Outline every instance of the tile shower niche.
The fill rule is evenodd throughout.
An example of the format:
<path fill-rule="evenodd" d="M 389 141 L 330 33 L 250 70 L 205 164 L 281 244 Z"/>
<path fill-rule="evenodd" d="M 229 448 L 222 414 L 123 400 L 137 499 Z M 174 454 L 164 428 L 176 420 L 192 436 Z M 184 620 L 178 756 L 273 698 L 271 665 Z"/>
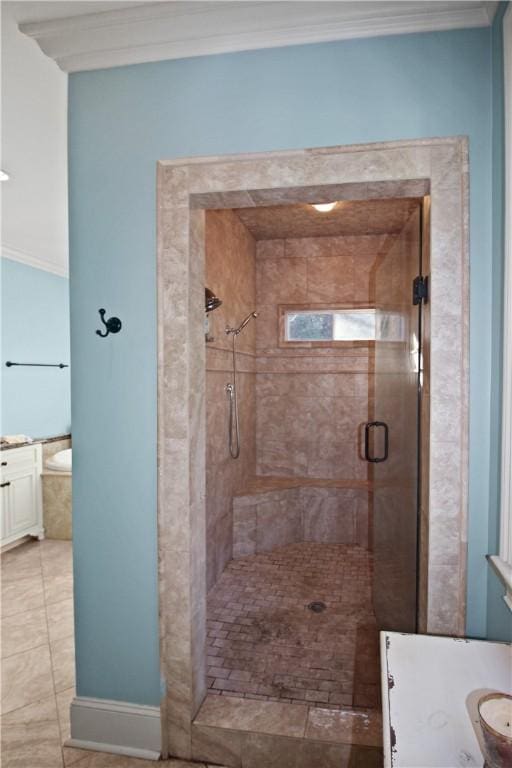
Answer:
<path fill-rule="evenodd" d="M 466 141 L 454 139 L 159 164 L 159 253 L 160 369 L 159 509 L 162 669 L 168 688 L 165 712 L 169 754 L 241 768 L 282 764 L 285 756 L 291 766 L 381 764 L 379 629 L 459 634 L 464 622 L 467 391 L 466 370 Z M 430 421 L 430 403 L 441 397 L 459 412 L 459 427 L 448 443 L 437 419 Z M 448 540 L 442 490 L 447 472 L 461 479 L 451 499 L 459 508 Z M 432 293 L 429 302 L 412 302 L 413 279 L 428 274 Z M 205 285 L 218 298 L 205 330 Z M 313 203 L 337 202 L 327 214 L 315 210 Z M 232 457 L 238 422 L 239 456 Z"/>

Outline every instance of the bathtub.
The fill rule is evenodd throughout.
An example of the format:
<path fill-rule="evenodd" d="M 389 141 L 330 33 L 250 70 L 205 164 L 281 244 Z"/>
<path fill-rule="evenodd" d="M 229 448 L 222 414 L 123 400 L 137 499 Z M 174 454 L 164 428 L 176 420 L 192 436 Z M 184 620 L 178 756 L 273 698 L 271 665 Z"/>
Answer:
<path fill-rule="evenodd" d="M 72 536 L 72 516 L 71 512 L 72 502 L 72 448 L 66 448 L 47 458 L 42 474 L 43 510 L 43 523 L 45 530 L 45 534 L 48 539 L 59 539 L 70 540 Z"/>
<path fill-rule="evenodd" d="M 48 470 L 64 472 L 71 472 L 72 468 L 72 448 L 67 448 L 69 449 L 62 450 L 50 457 L 46 462 L 46 467 Z"/>

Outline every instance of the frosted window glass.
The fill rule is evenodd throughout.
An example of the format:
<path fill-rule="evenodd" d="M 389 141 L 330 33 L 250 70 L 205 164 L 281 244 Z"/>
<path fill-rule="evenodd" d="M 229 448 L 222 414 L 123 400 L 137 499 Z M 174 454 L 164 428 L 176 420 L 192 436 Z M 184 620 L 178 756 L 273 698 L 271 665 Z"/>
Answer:
<path fill-rule="evenodd" d="M 334 316 L 332 312 L 303 312 L 287 313 L 287 340 L 294 341 L 329 341 L 333 339 L 333 334 Z"/>
<path fill-rule="evenodd" d="M 285 313 L 285 341 L 298 342 L 361 341 L 372 341 L 376 339 L 384 341 L 399 341 L 403 339 L 403 321 L 400 315 L 395 313 L 379 313 L 374 309 L 356 309 L 334 310 L 319 310 L 289 311 Z"/>
<path fill-rule="evenodd" d="M 359 310 L 337 311 L 334 316 L 334 331 L 333 340 L 339 341 L 362 340 L 375 340 L 375 310 Z"/>

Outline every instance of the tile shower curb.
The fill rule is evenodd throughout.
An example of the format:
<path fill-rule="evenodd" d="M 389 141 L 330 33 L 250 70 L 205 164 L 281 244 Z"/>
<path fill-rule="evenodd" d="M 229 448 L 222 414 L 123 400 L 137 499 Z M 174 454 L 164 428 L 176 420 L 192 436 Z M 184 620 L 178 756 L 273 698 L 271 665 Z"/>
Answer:
<path fill-rule="evenodd" d="M 204 211 L 208 208 L 226 208 L 327 199 L 350 199 L 431 194 L 431 382 L 430 467 L 428 519 L 424 521 L 429 540 L 427 593 L 424 608 L 426 630 L 431 633 L 460 635 L 464 633 L 467 534 L 469 269 L 468 140 L 464 136 L 282 152 L 164 161 L 158 164 L 158 515 L 161 668 L 169 692 L 162 708 L 163 731 L 171 754 L 188 759 L 192 753 L 192 722 L 205 695 L 205 513 L 204 509 L 205 441 L 205 357 L 202 309 L 204 298 Z M 447 438 L 446 423 L 455 425 Z"/>
<path fill-rule="evenodd" d="M 347 708 L 341 711 L 298 704 L 271 702 L 208 695 L 192 725 L 192 758 L 198 760 L 220 760 L 229 768 L 262 768 L 258 762 L 259 750 L 263 749 L 274 768 L 282 765 L 293 759 L 293 764 L 306 767 L 315 764 L 308 762 L 315 756 L 319 759 L 324 751 L 329 751 L 329 765 L 345 766 L 348 760 L 357 760 L 367 768 L 380 765 L 382 761 L 381 728 L 381 715 L 376 711 Z M 357 735 L 353 735 L 353 727 L 349 720 L 358 719 Z M 344 733 L 340 721 L 345 717 L 350 723 Z"/>

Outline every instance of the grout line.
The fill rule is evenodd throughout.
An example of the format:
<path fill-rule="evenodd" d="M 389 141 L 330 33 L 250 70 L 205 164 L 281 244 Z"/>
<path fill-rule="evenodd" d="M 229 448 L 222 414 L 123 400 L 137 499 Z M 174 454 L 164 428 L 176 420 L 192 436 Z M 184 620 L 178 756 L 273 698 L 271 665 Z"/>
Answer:
<path fill-rule="evenodd" d="M 49 638 L 47 642 L 42 642 L 34 646 L 25 649 L 21 651 L 18 651 L 7 656 L 2 656 L 1 659 L 2 662 L 20 655 L 31 652 L 38 649 L 49 645 Z M 19 613 L 15 615 L 20 615 Z M 46 613 L 45 616 L 46 619 Z"/>
<path fill-rule="evenodd" d="M 46 580 L 43 571 L 43 559 L 41 554 L 41 566 L 43 581 L 43 596 L 48 637 L 48 643 L 50 658 L 50 663 L 53 689 L 54 691 L 54 698 L 60 742 L 62 768 L 66 767 L 64 756 L 63 734 L 62 733 L 57 700 L 57 694 L 59 693 L 56 688 L 54 669 L 54 658 L 50 641 L 50 634 L 48 614 L 48 606 L 56 603 L 47 603 L 46 596 Z"/>
<path fill-rule="evenodd" d="M 12 714 L 28 707 L 30 707 L 55 698 L 51 693 L 50 695 L 42 697 L 30 702 L 24 704 L 20 706 L 10 710 L 2 712 L 0 717 L 4 718 Z"/>
<path fill-rule="evenodd" d="M 62 741 L 63 737 L 57 701 L 57 696 L 69 687 L 57 692 L 54 671 L 54 660 L 50 635 L 50 629 L 48 613 L 48 606 L 57 605 L 69 599 L 67 597 L 48 603 L 46 592 L 47 582 L 52 580 L 53 576 L 45 574 L 45 560 L 43 556 L 44 542 L 34 542 L 33 546 L 37 547 L 37 563 L 38 573 L 33 575 L 33 579 L 40 579 L 42 588 L 41 604 L 37 607 L 21 610 L 2 617 L 3 621 L 23 614 L 43 612 L 46 627 L 47 641 L 14 654 L 4 657 L 2 661 L 7 660 L 19 655 L 39 649 L 47 648 L 50 661 L 50 670 L 53 694 L 25 702 L 20 706 L 1 714 L 7 716 L 27 707 L 37 705 L 45 701 L 53 701 L 55 715 L 59 738 L 61 757 L 61 768 L 65 768 L 64 754 Z M 75 762 L 81 762 L 87 755 Z M 36 557 L 33 565 L 36 567 Z M 70 635 L 60 639 L 67 639 Z"/>
<path fill-rule="evenodd" d="M 26 702 L 21 706 L 7 712 L 2 712 L 2 716 L 5 716 L 28 706 L 30 706 L 51 698 L 51 696 L 46 696 L 34 701 Z M 39 567 L 42 585 L 43 585 L 43 606 L 37 610 L 45 610 L 45 620 L 46 618 L 46 612 L 44 602 L 44 584 L 42 574 L 42 561 L 39 541 L 36 545 L 37 549 L 39 563 Z M 47 630 L 48 642 L 37 647 L 43 647 L 43 645 L 47 645 L 49 650 L 49 642 L 48 625 Z M 18 615 L 26 611 L 21 611 L 16 614 L 11 615 Z M 53 682 L 53 671 L 51 668 L 52 678 L 52 684 Z M 50 669 L 51 667 L 51 655 L 50 657 Z M 9 617 L 1 617 L 5 619 Z M 56 708 L 55 696 L 54 698 Z M 26 650 L 32 650 L 31 648 Z M 19 654 L 13 654 L 14 656 Z M 6 657 L 11 659 L 12 657 Z"/>
<path fill-rule="evenodd" d="M 22 610 L 7 614 L 8 615 L 2 614 L 1 619 L 2 623 L 7 620 L 15 616 L 19 616 L 20 614 L 39 611 L 44 609 L 44 605 L 40 605 L 40 606 Z"/>

